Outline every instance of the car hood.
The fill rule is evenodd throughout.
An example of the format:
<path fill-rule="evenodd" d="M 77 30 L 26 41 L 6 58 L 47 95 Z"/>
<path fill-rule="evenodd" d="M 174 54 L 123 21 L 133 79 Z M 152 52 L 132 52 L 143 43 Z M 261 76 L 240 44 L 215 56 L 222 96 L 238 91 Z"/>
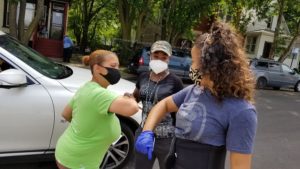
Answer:
<path fill-rule="evenodd" d="M 89 69 L 81 68 L 80 67 L 68 66 L 73 70 L 73 74 L 67 78 L 58 80 L 59 83 L 68 90 L 72 92 L 76 92 L 78 88 L 88 81 L 90 81 L 92 77 L 91 72 Z M 128 92 L 132 93 L 135 88 L 135 84 L 132 82 L 124 79 L 120 79 L 120 80 L 117 84 L 108 86 L 108 89 L 118 93 L 119 94 L 125 94 L 123 93 Z"/>

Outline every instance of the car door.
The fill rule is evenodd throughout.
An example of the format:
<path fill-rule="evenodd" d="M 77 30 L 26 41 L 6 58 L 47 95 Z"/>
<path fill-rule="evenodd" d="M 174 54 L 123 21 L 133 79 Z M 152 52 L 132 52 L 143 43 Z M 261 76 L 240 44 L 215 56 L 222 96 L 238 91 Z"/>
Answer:
<path fill-rule="evenodd" d="M 269 85 L 272 86 L 279 86 L 277 87 L 284 85 L 283 79 L 284 75 L 284 74 L 281 69 L 281 65 L 278 63 L 273 62 L 269 62 L 268 66 L 269 78 Z"/>
<path fill-rule="evenodd" d="M 283 75 L 284 81 L 286 86 L 294 86 L 298 80 L 298 77 L 294 75 L 296 74 L 296 73 L 286 65 L 284 64 L 282 64 L 282 69 L 284 76 Z"/>
<path fill-rule="evenodd" d="M 9 62 L 11 68 L 15 68 L 23 71 L 27 76 L 27 86 L 7 88 L 0 86 L 0 137 L 1 135 L 0 144 L 0 154 L 11 153 L 16 153 L 20 152 L 24 153 L 28 151 L 43 151 L 49 147 L 50 140 L 52 132 L 53 126 L 54 117 L 53 106 L 51 99 L 48 93 L 42 85 L 28 74 L 12 62 L 4 58 L 4 57 L 0 52 L 0 57 Z"/>
<path fill-rule="evenodd" d="M 178 76 L 182 78 L 183 77 L 184 77 L 186 69 L 188 69 L 185 64 L 186 60 L 185 62 L 185 57 L 184 53 L 179 51 L 173 50 L 172 53 L 172 55 L 169 62 L 169 67 L 170 71 L 177 75 Z"/>

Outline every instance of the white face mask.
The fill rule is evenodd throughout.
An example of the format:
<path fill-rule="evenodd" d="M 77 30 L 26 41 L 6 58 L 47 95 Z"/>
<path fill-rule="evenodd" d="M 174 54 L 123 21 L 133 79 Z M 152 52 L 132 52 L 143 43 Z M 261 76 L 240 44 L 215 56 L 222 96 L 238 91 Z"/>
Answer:
<path fill-rule="evenodd" d="M 151 60 L 149 63 L 149 65 L 152 71 L 156 74 L 158 74 L 168 69 L 168 64 L 166 62 L 159 60 Z"/>

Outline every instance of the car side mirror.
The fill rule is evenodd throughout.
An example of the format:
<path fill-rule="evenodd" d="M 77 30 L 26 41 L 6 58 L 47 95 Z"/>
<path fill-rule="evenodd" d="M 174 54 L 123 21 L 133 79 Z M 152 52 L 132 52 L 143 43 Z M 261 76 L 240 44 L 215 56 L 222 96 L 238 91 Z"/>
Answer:
<path fill-rule="evenodd" d="M 19 70 L 15 69 L 8 69 L 1 72 L 0 73 L 0 88 L 11 88 L 25 86 L 27 85 L 27 81 L 26 74 L 23 72 Z"/>
<path fill-rule="evenodd" d="M 299 70 L 297 68 L 293 68 L 293 70 L 295 73 L 299 73 Z"/>
<path fill-rule="evenodd" d="M 289 73 L 293 75 L 296 74 L 295 70 L 293 70 Z"/>

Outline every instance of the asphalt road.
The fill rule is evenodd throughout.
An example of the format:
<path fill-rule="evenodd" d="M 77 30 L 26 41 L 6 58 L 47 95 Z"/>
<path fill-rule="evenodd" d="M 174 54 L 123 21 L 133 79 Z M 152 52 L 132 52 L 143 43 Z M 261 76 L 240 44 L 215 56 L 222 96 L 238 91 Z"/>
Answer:
<path fill-rule="evenodd" d="M 296 93 L 292 91 L 286 90 L 275 91 L 273 90 L 257 90 L 256 99 L 256 105 L 258 113 L 258 126 L 253 163 L 253 169 L 300 169 L 300 97 L 300 93 Z"/>
<path fill-rule="evenodd" d="M 278 91 L 265 89 L 267 90 L 256 90 L 256 106 L 258 113 L 258 128 L 255 145 L 255 149 L 253 158 L 252 169 L 300 169 L 300 97 L 300 93 L 296 93 L 291 90 L 280 90 Z M 42 164 L 31 164 L 25 165 L 25 164 L 13 166 L 0 167 L 0 169 L 30 169 L 34 168 L 53 169 L 57 167 L 50 163 L 48 165 Z M 132 162 L 124 169 L 132 169 L 133 165 Z M 159 168 L 156 162 L 154 169 L 159 169 Z"/>

